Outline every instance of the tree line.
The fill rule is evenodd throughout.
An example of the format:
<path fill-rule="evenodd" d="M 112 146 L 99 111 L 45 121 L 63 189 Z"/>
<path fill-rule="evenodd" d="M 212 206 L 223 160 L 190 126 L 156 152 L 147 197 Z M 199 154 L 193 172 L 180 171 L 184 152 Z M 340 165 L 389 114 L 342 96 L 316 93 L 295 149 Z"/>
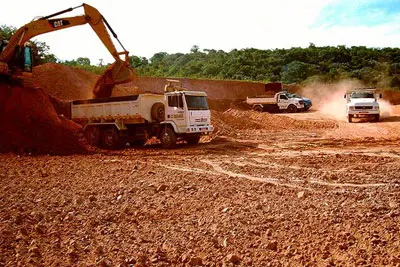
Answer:
<path fill-rule="evenodd" d="M 329 83 L 344 79 L 358 79 L 368 86 L 376 86 L 386 88 L 395 88 L 400 89 L 400 48 L 370 48 L 363 46 L 330 46 L 318 47 L 311 43 L 307 48 L 294 47 L 289 49 L 272 49 L 264 50 L 251 48 L 243 49 L 234 49 L 228 52 L 222 50 L 206 49 L 201 49 L 196 45 L 192 47 L 189 53 L 179 53 L 169 54 L 165 52 L 157 52 L 149 59 L 134 55 L 130 56 L 130 63 L 140 76 L 147 76 L 181 78 L 215 79 L 257 81 L 264 82 L 302 83 L 317 82 Z M 72 60 L 60 60 L 55 55 L 50 53 L 50 49 L 44 42 L 34 42 L 37 53 L 36 62 L 40 64 L 51 62 L 77 67 L 99 74 L 103 72 L 108 65 L 92 64 L 88 58 L 82 57 Z M 16 29 L 3 24 L 0 28 L 0 38 L 8 39 Z"/>

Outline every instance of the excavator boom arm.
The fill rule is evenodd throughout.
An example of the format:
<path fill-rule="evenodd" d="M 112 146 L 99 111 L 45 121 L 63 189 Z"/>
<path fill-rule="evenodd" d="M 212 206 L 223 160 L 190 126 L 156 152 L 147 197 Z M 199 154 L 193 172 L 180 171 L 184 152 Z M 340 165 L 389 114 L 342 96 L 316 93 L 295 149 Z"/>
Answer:
<path fill-rule="evenodd" d="M 102 83 L 106 82 L 108 87 L 107 91 L 110 91 L 110 87 L 116 84 L 131 81 L 135 78 L 136 75 L 131 67 L 129 63 L 129 52 L 125 50 L 115 33 L 103 16 L 99 12 L 96 8 L 86 4 L 82 4 L 82 5 L 74 8 L 70 8 L 33 21 L 25 25 L 16 31 L 3 51 L 0 51 L 0 63 L 7 64 L 11 61 L 17 48 L 23 46 L 27 41 L 36 36 L 47 33 L 85 24 L 89 24 L 116 61 L 103 75 L 96 84 L 94 92 L 101 91 L 102 84 Z M 60 18 L 55 18 L 55 17 L 64 13 L 69 12 L 81 6 L 83 6 L 85 14 L 80 16 Z M 118 52 L 108 32 L 107 27 L 116 39 L 124 50 L 122 52 Z M 121 59 L 120 55 L 124 55 L 124 59 Z M 102 95 L 109 94 L 103 92 Z"/>

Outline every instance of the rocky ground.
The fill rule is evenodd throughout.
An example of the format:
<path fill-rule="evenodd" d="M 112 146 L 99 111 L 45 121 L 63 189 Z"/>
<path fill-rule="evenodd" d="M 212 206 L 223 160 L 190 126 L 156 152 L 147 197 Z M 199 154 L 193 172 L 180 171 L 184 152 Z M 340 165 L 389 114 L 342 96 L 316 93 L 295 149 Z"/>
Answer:
<path fill-rule="evenodd" d="M 225 112 L 213 112 L 216 134 L 195 146 L 179 145 L 175 150 L 163 150 L 157 144 L 136 149 L 132 148 L 116 151 L 97 150 L 92 154 L 65 156 L 0 154 L 0 266 L 256 266 L 400 266 L 400 208 L 400 128 L 395 109 L 394 114 L 379 123 L 355 123 L 333 120 L 317 111 L 290 115 L 256 114 L 250 111 L 229 110 Z M 282 127 L 269 127 L 273 122 Z M 243 118 L 250 118 L 243 127 Z"/>

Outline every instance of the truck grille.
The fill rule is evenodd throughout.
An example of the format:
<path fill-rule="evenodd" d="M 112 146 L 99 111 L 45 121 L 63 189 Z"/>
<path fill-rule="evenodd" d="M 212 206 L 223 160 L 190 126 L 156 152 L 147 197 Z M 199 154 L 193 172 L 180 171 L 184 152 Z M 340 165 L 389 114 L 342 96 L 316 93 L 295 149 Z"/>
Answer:
<path fill-rule="evenodd" d="M 372 106 L 355 106 L 355 109 L 358 110 L 369 110 L 373 108 Z"/>

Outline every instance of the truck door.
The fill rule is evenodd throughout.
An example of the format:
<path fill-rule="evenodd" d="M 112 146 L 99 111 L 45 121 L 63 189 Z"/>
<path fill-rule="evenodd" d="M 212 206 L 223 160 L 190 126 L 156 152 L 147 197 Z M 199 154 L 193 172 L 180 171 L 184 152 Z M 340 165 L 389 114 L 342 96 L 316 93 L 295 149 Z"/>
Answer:
<path fill-rule="evenodd" d="M 168 95 L 167 119 L 167 120 L 174 121 L 177 126 L 179 130 L 179 132 L 184 132 L 186 129 L 186 118 L 184 108 L 183 99 L 183 95 L 181 94 L 175 94 L 171 95 Z"/>
<path fill-rule="evenodd" d="M 286 95 L 282 94 L 281 93 L 278 97 L 278 103 L 279 109 L 287 109 L 289 100 L 288 99 Z"/>

